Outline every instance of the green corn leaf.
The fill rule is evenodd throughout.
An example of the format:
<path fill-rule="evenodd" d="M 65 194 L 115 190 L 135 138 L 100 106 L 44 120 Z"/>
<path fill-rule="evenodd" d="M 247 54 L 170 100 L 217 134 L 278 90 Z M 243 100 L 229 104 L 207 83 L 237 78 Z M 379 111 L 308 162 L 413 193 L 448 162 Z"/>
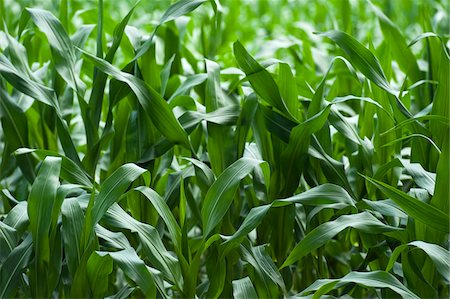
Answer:
<path fill-rule="evenodd" d="M 226 106 L 209 113 L 202 113 L 194 111 L 189 111 L 183 114 L 179 119 L 179 120 L 183 127 L 187 132 L 190 132 L 203 121 L 206 121 L 213 124 L 218 125 L 234 125 L 239 117 L 240 107 L 236 105 L 237 106 Z"/>
<path fill-rule="evenodd" d="M 264 116 L 264 119 L 268 130 L 282 140 L 287 143 L 289 143 L 289 140 L 292 129 L 299 124 L 293 121 L 292 121 L 273 110 L 266 107 L 262 105 L 258 105 L 261 111 Z"/>
<path fill-rule="evenodd" d="M 180 0 L 171 5 L 165 12 L 161 18 L 159 22 L 159 24 L 163 24 L 191 12 L 196 9 L 196 8 L 208 0 Z"/>
<path fill-rule="evenodd" d="M 413 4 L 402 1 L 313 1 L 308 7 L 286 0 L 269 7 L 267 1 L 185 0 L 134 2 L 100 0 L 87 6 L 80 1 L 63 0 L 53 8 L 51 4 L 36 8 L 40 2 L 0 0 L 0 297 L 187 298 L 279 298 L 448 297 L 450 270 L 448 246 L 449 224 L 449 64 L 447 3 L 426 0 Z M 327 32 L 314 34 L 313 28 Z"/>
<path fill-rule="evenodd" d="M 268 171 L 267 166 L 264 162 L 246 158 L 241 158 L 226 169 L 211 186 L 205 198 L 202 209 L 203 235 L 205 239 L 208 236 L 217 224 L 220 222 L 230 206 L 239 183 L 246 176 L 256 167 L 261 164 L 265 169 L 265 171 Z"/>
<path fill-rule="evenodd" d="M 130 297 L 133 292 L 137 289 L 136 287 L 124 286 L 115 294 L 111 296 L 106 297 L 104 298 L 113 299 L 125 299 Z"/>
<path fill-rule="evenodd" d="M 25 230 L 28 226 L 29 222 L 27 207 L 27 202 L 19 202 L 15 207 L 11 209 L 3 221 L 3 223 L 13 228 L 17 231 L 19 235 L 22 235 Z"/>
<path fill-rule="evenodd" d="M 243 255 L 243 259 L 250 263 L 253 267 L 256 274 L 260 280 L 264 282 L 264 286 L 266 287 L 265 293 L 269 295 L 273 297 L 279 292 L 272 286 L 274 285 L 278 286 L 283 290 L 285 290 L 285 285 L 282 277 L 272 260 L 267 253 L 264 245 L 253 247 L 249 246 L 248 242 L 244 242 L 241 246 L 241 250 Z M 258 294 L 261 296 L 261 293 Z"/>
<path fill-rule="evenodd" d="M 0 262 L 2 262 L 16 246 L 18 242 L 18 238 L 16 230 L 8 225 L 3 223 L 4 222 L 0 222 L 0 243 L 2 250 L 0 254 Z"/>
<path fill-rule="evenodd" d="M 182 289 L 183 279 L 181 273 L 179 261 L 174 258 L 167 250 L 161 240 L 161 238 L 157 230 L 153 227 L 147 224 L 138 221 L 128 214 L 115 203 L 107 212 L 105 216 L 105 222 L 114 227 L 125 229 L 137 233 L 141 241 L 145 254 L 151 261 L 153 266 L 160 271 L 173 283 L 180 289 Z"/>
<path fill-rule="evenodd" d="M 76 271 L 78 266 L 81 262 L 83 253 L 82 250 L 82 233 L 83 229 L 84 217 L 82 210 L 76 198 L 68 198 L 63 201 L 61 208 L 62 220 L 62 225 L 61 230 L 64 243 L 64 247 L 68 268 L 71 275 L 75 276 Z"/>
<path fill-rule="evenodd" d="M 410 298 L 414 298 L 418 299 L 419 297 L 412 292 L 402 284 L 392 275 L 383 271 L 374 271 L 370 272 L 351 272 L 342 278 L 334 279 L 322 279 L 318 280 L 301 292 L 302 295 L 315 291 L 313 298 L 320 298 L 324 294 L 333 289 L 335 289 L 350 283 L 356 283 L 363 286 L 377 288 L 390 288 L 405 299 Z"/>
<path fill-rule="evenodd" d="M 175 58 L 175 55 L 172 55 L 170 59 L 167 61 L 162 70 L 160 75 L 161 83 L 161 91 L 160 93 L 163 97 L 165 94 L 166 90 L 170 75 L 171 68 Z"/>
<path fill-rule="evenodd" d="M 14 66 L 23 73 L 35 81 L 39 80 L 34 74 L 31 70 L 28 64 L 27 57 L 27 51 L 25 47 L 19 41 L 14 38 L 6 31 L 5 33 L 8 44 L 8 53 L 11 61 Z"/>
<path fill-rule="evenodd" d="M 55 94 L 53 90 L 33 80 L 23 73 L 18 69 L 0 52 L 0 72 L 3 77 L 13 86 L 18 90 L 23 93 L 49 106 L 54 107 L 57 112 L 60 111 L 59 105 L 56 98 Z"/>
<path fill-rule="evenodd" d="M 104 181 L 101 187 L 100 191 L 95 200 L 92 210 L 92 224 L 95 225 L 103 216 L 111 205 L 118 201 L 121 196 L 125 193 L 130 184 L 140 176 L 145 174 L 146 170 L 143 169 L 134 164 L 130 163 L 122 166 L 113 173 L 108 179 Z M 146 179 L 149 180 L 149 175 L 147 175 Z"/>
<path fill-rule="evenodd" d="M 92 187 L 91 179 L 85 171 L 78 166 L 75 162 L 68 158 L 55 152 L 44 150 L 39 149 L 19 148 L 13 153 L 18 156 L 23 155 L 34 153 L 38 158 L 43 160 L 47 157 L 58 157 L 62 159 L 60 177 L 65 180 L 71 183 L 78 184 L 82 186 L 88 187 Z"/>
<path fill-rule="evenodd" d="M 195 74 L 197 75 L 190 76 L 183 82 L 171 96 L 168 101 L 170 102 L 173 99 L 178 96 L 188 94 L 191 89 L 196 86 L 201 84 L 207 79 L 207 75 L 205 74 Z"/>
<path fill-rule="evenodd" d="M 292 73 L 290 66 L 286 63 L 279 63 L 279 74 L 278 83 L 280 94 L 282 97 L 290 114 L 295 117 L 296 120 L 299 120 L 299 104 L 297 86 L 294 75 Z"/>
<path fill-rule="evenodd" d="M 427 243 L 422 241 L 414 241 L 407 244 L 400 245 L 394 250 L 386 267 L 386 271 L 390 271 L 400 254 L 409 247 L 413 246 L 418 248 L 424 251 L 428 255 L 435 265 L 436 269 L 443 277 L 447 284 L 450 283 L 450 252 L 444 248 L 438 245 L 434 244 Z"/>
<path fill-rule="evenodd" d="M 82 25 L 70 38 L 73 45 L 75 47 L 83 48 L 85 45 L 90 35 L 95 27 L 95 25 Z M 81 58 L 75 53 L 77 59 Z"/>
<path fill-rule="evenodd" d="M 306 235 L 295 247 L 289 255 L 281 267 L 283 268 L 292 264 L 298 261 L 313 250 L 319 248 L 340 232 L 347 228 L 351 227 L 363 232 L 371 234 L 377 234 L 400 230 L 399 228 L 393 227 L 385 224 L 367 212 L 363 212 L 358 214 L 341 216 L 336 220 L 324 223 L 319 226 Z"/>
<path fill-rule="evenodd" d="M 288 198 L 274 200 L 271 204 L 257 207 L 250 210 L 240 227 L 232 236 L 227 237 L 221 236 L 226 239 L 223 244 L 227 250 L 239 243 L 241 239 L 258 226 L 271 208 L 282 207 L 293 204 L 299 204 L 313 206 L 333 206 L 338 205 L 341 207 L 354 206 L 354 201 L 342 187 L 330 184 L 324 184 L 311 189 Z"/>
<path fill-rule="evenodd" d="M 33 247 L 35 255 L 35 262 L 31 284 L 32 293 L 36 296 L 45 296 L 49 291 L 47 288 L 47 271 L 50 260 L 50 244 L 49 236 L 53 204 L 56 197 L 57 189 L 59 185 L 59 177 L 61 166 L 61 158 L 53 157 L 47 157 L 43 162 L 32 187 L 28 200 L 28 213 L 30 224 L 30 229 L 33 239 Z"/>
<path fill-rule="evenodd" d="M 405 160 L 400 160 L 402 164 L 405 168 L 406 172 L 411 175 L 414 179 L 414 181 L 418 186 L 423 188 L 427 190 L 430 195 L 433 195 L 435 186 L 436 176 L 434 173 L 426 171 L 419 163 L 410 163 L 409 161 Z"/>
<path fill-rule="evenodd" d="M 280 189 L 288 194 L 293 192 L 298 187 L 298 183 L 303 170 L 304 162 L 309 145 L 309 142 L 312 134 L 320 130 L 327 120 L 331 107 L 329 104 L 328 106 L 319 113 L 293 128 L 289 137 L 289 144 L 282 153 L 281 158 L 284 177 L 289 178 Z"/>
<path fill-rule="evenodd" d="M 450 221 L 449 215 L 444 211 L 438 209 L 433 206 L 423 202 L 421 200 L 414 198 L 399 190 L 385 183 L 365 176 L 365 179 L 374 185 L 389 197 L 413 219 L 439 231 L 447 233 L 450 232 L 448 224 Z"/>
<path fill-rule="evenodd" d="M 236 124 L 237 128 L 236 136 L 237 142 L 236 140 L 237 148 L 237 158 L 242 157 L 245 149 L 245 143 L 246 143 L 250 128 L 254 118 L 258 104 L 256 94 L 252 93 L 245 100 L 240 111 L 240 114 Z"/>
<path fill-rule="evenodd" d="M 56 157 L 47 157 L 43 162 L 31 190 L 28 201 L 28 213 L 30 224 L 30 229 L 33 236 L 33 240 L 38 262 L 49 262 L 48 233 L 50 228 L 51 214 L 53 202 L 56 196 L 57 188 L 59 184 L 59 177 L 61 165 L 61 159 Z"/>
<path fill-rule="evenodd" d="M 89 100 L 89 104 L 91 113 L 92 121 L 94 125 L 93 130 L 96 128 L 98 129 L 98 124 L 100 119 L 102 108 L 103 97 L 107 79 L 107 74 L 100 72 L 95 72 L 92 86 L 92 90 L 91 95 Z M 127 14 L 118 25 L 114 28 L 113 37 L 113 41 L 111 47 L 109 48 L 105 58 L 106 62 L 112 63 L 114 57 L 120 45 L 126 25 L 127 25 L 132 15 L 137 4 L 127 13 Z M 101 33 L 98 35 L 101 36 Z"/>
<path fill-rule="evenodd" d="M 363 199 L 362 203 L 363 202 L 367 205 L 373 210 L 378 212 L 382 214 L 382 215 L 396 217 L 407 219 L 408 215 L 403 211 L 391 200 L 382 200 L 372 201 L 364 199 Z"/>
<path fill-rule="evenodd" d="M 29 146 L 28 128 L 28 124 L 26 116 L 24 112 L 4 90 L 0 90 L 0 109 L 1 125 L 3 129 L 3 133 L 9 144 L 11 151 L 15 150 L 20 147 L 24 147 Z M 34 168 L 34 164 L 30 157 L 26 157 L 18 161 L 18 164 L 22 172 L 31 183 L 35 177 Z M 8 152 L 4 150 L 2 162 L 5 162 L 9 160 L 7 156 Z"/>
<path fill-rule="evenodd" d="M 449 136 L 444 137 L 444 141 L 441 155 L 439 157 L 436 173 L 436 181 L 435 188 L 433 193 L 434 195 L 430 203 L 437 208 L 442 211 L 448 211 L 450 203 L 449 204 L 450 195 L 448 183 L 450 179 L 450 175 L 448 170 L 448 166 L 450 163 L 450 155 Z"/>
<path fill-rule="evenodd" d="M 60 141 L 65 152 L 68 157 L 81 166 L 81 162 L 74 144 L 69 132 L 67 124 L 62 118 L 62 113 L 54 91 L 51 89 L 29 78 L 26 74 L 22 73 L 12 65 L 10 61 L 0 52 L 0 74 L 13 86 L 19 91 L 53 108 L 57 115 L 57 120 L 56 124 L 58 129 Z"/>
<path fill-rule="evenodd" d="M 152 204 L 155 208 L 160 216 L 163 220 L 168 228 L 173 243 L 177 246 L 180 251 L 181 249 L 181 230 L 175 218 L 167 204 L 161 196 L 153 190 L 149 188 L 141 186 L 135 189 L 144 195 L 148 199 L 149 199 Z"/>
<path fill-rule="evenodd" d="M 276 108 L 290 116 L 289 111 L 285 103 L 281 97 L 278 86 L 268 71 L 255 60 L 245 49 L 241 43 L 238 41 L 233 44 L 234 50 L 234 54 L 239 66 L 245 73 L 249 81 L 258 95 L 265 101 Z"/>
<path fill-rule="evenodd" d="M 133 91 L 144 110 L 149 116 L 153 123 L 170 141 L 182 144 L 190 148 L 188 139 L 186 133 L 179 123 L 170 109 L 166 101 L 154 90 L 143 81 L 127 73 L 122 72 L 106 61 L 98 58 L 84 51 L 79 50 L 83 52 L 84 57 L 92 63 L 102 71 L 118 80 L 126 83 Z"/>
<path fill-rule="evenodd" d="M 207 148 L 209 155 L 211 167 L 215 174 L 218 175 L 229 165 L 229 160 L 233 158 L 231 155 L 226 155 L 225 152 L 229 150 L 230 144 L 229 139 L 224 137 L 229 135 L 229 130 L 227 127 L 209 123 L 207 124 L 208 138 Z M 205 107 L 207 112 L 211 113 L 218 112 L 219 108 L 225 106 L 225 99 L 220 84 L 220 66 L 215 62 L 209 60 L 205 60 L 207 72 L 207 76 L 205 96 Z"/>
<path fill-rule="evenodd" d="M 381 88 L 391 94 L 396 95 L 396 93 L 390 85 L 379 62 L 372 52 L 366 48 L 355 39 L 349 35 L 340 31 L 335 30 L 322 33 L 320 35 L 328 37 L 339 45 L 349 57 L 350 62 L 368 78 Z"/>
<path fill-rule="evenodd" d="M 29 234 L 22 243 L 15 247 L 8 257 L 2 264 L 0 268 L 0 298 L 9 298 L 13 297 L 17 289 L 21 283 L 21 275 L 25 268 L 29 265 L 33 249 L 32 237 Z"/>
<path fill-rule="evenodd" d="M 114 252 L 96 252 L 100 257 L 108 255 L 113 259 L 127 276 L 137 284 L 147 298 L 156 298 L 156 288 L 155 281 L 153 276 L 147 268 L 144 262 L 139 258 L 134 249 L 130 248 L 125 250 Z"/>
<path fill-rule="evenodd" d="M 237 280 L 232 281 L 233 288 L 233 296 L 234 298 L 245 299 L 257 298 L 258 297 L 253 285 L 249 277 L 248 276 Z"/>
<path fill-rule="evenodd" d="M 208 0 L 179 0 L 170 6 L 165 12 L 161 18 L 152 35 L 139 49 L 136 55 L 132 60 L 135 61 L 147 52 L 154 43 L 154 37 L 157 29 L 163 24 L 176 19 L 180 17 L 193 11 L 202 4 Z"/>
<path fill-rule="evenodd" d="M 371 7 L 377 16 L 378 17 L 383 34 L 388 41 L 392 48 L 392 53 L 394 57 L 403 71 L 415 82 L 419 81 L 422 77 L 416 60 L 410 48 L 408 47 L 405 39 L 398 27 L 377 7 L 369 1 Z"/>
<path fill-rule="evenodd" d="M 45 10 L 34 8 L 28 8 L 27 10 L 33 21 L 46 35 L 52 51 L 55 67 L 61 76 L 73 90 L 80 92 L 82 94 L 85 88 L 85 84 L 80 80 L 75 69 L 76 58 L 73 45 L 63 26 L 55 16 L 49 12 Z"/>
<path fill-rule="evenodd" d="M 105 241 L 105 246 L 109 248 L 122 249 L 126 249 L 130 247 L 132 247 L 131 246 L 128 240 L 124 234 L 120 232 L 113 232 L 97 224 L 95 227 L 95 231 L 97 236 Z"/>
<path fill-rule="evenodd" d="M 102 256 L 95 252 L 88 258 L 87 267 L 87 274 L 90 284 L 92 292 L 94 298 L 104 298 L 108 291 L 108 277 L 113 270 L 113 259 L 109 256 Z"/>

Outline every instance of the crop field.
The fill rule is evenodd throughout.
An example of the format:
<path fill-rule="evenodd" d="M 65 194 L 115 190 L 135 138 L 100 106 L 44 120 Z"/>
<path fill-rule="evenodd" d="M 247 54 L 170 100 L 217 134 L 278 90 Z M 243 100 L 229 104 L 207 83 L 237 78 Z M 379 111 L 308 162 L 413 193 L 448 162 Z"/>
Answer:
<path fill-rule="evenodd" d="M 450 271 L 450 177 L 449 145 L 450 127 L 450 3 L 443 0 L 140 0 L 0 0 L 0 298 L 450 298 Z"/>

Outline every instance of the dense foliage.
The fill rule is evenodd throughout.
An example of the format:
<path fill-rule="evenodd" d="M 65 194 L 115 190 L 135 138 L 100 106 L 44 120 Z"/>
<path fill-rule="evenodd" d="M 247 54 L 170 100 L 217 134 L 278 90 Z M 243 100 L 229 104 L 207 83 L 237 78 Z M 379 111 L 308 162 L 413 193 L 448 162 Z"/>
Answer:
<path fill-rule="evenodd" d="M 46 298 L 126 297 L 275 298 L 292 296 L 300 298 L 448 298 L 450 281 L 449 224 L 449 129 L 450 73 L 448 1 L 270 0 L 218 0 L 142 1 L 136 5 L 130 1 L 24 1 L 0 0 L 0 298 L 19 297 Z"/>

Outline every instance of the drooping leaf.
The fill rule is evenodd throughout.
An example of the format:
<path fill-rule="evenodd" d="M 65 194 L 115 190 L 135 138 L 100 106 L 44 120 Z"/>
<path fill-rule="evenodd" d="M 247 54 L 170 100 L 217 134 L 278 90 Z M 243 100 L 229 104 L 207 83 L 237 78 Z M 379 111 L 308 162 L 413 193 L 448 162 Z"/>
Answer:
<path fill-rule="evenodd" d="M 341 31 L 333 30 L 334 31 L 329 31 L 319 34 L 329 38 L 338 44 L 346 53 L 350 58 L 350 62 L 358 69 L 369 79 L 375 83 L 375 84 L 389 93 L 396 94 L 390 85 L 378 60 L 370 50 L 369 50 L 352 37 L 346 33 Z"/>
<path fill-rule="evenodd" d="M 318 280 L 301 292 L 302 295 L 310 292 L 315 291 L 313 298 L 320 298 L 320 296 L 325 294 L 333 289 L 343 286 L 349 283 L 356 283 L 364 286 L 376 288 L 390 288 L 404 298 L 420 298 L 402 284 L 392 275 L 383 271 L 373 271 L 371 272 L 351 272 L 342 278 L 334 279 L 322 279 Z"/>
<path fill-rule="evenodd" d="M 140 104 L 146 113 L 147 113 L 154 124 L 170 141 L 184 145 L 189 148 L 189 141 L 186 133 L 179 123 L 170 109 L 166 101 L 153 89 L 143 81 L 127 73 L 122 72 L 106 61 L 98 58 L 88 53 L 81 50 L 85 58 L 91 62 L 102 71 L 118 80 L 126 83 L 132 90 L 135 94 Z"/>
<path fill-rule="evenodd" d="M 156 298 L 156 288 L 154 279 L 152 275 L 148 270 L 144 262 L 139 258 L 134 249 L 130 248 L 125 250 L 114 252 L 96 252 L 100 257 L 108 255 L 112 257 L 112 258 L 130 279 L 134 281 L 139 287 L 147 298 Z"/>
<path fill-rule="evenodd" d="M 447 284 L 450 283 L 450 252 L 446 249 L 438 245 L 434 244 L 427 243 L 422 241 L 414 241 L 407 244 L 399 245 L 401 246 L 396 247 L 392 254 L 388 264 L 385 271 L 389 271 L 393 268 L 394 263 L 401 253 L 409 247 L 413 246 L 421 249 L 428 255 L 435 265 L 436 269 L 442 276 L 446 280 Z"/>
<path fill-rule="evenodd" d="M 99 193 L 94 203 L 92 210 L 92 214 L 93 224 L 96 224 L 101 219 L 108 209 L 112 205 L 119 200 L 119 199 L 125 192 L 131 183 L 135 180 L 140 176 L 146 173 L 147 171 L 134 164 L 130 163 L 122 166 L 113 173 L 108 179 L 104 181 L 102 185 Z"/>
<path fill-rule="evenodd" d="M 257 62 L 245 49 L 241 43 L 238 41 L 233 44 L 235 58 L 236 58 L 240 68 L 244 71 L 247 76 L 247 78 L 252 85 L 255 91 L 262 99 L 282 112 L 286 112 L 289 116 L 289 111 L 285 103 L 281 97 L 277 84 L 268 71 Z"/>
<path fill-rule="evenodd" d="M 73 45 L 63 26 L 55 16 L 48 11 L 36 8 L 28 8 L 27 10 L 33 21 L 46 35 L 52 51 L 55 67 L 61 76 L 73 90 L 78 91 L 82 93 L 85 88 L 85 84 L 80 80 L 75 68 L 76 59 L 75 52 Z"/>
<path fill-rule="evenodd" d="M 296 245 L 283 264 L 282 268 L 290 265 L 298 261 L 313 250 L 325 244 L 338 233 L 347 228 L 351 227 L 363 232 L 371 234 L 381 234 L 387 232 L 396 231 L 402 229 L 387 225 L 383 223 L 368 212 L 364 212 L 357 214 L 341 216 L 335 220 L 324 223 L 317 227 L 309 233 Z"/>
<path fill-rule="evenodd" d="M 448 213 L 438 209 L 433 206 L 423 202 L 421 200 L 414 198 L 403 192 L 385 183 L 365 176 L 366 180 L 373 184 L 385 194 L 388 196 L 411 217 L 416 221 L 418 221 L 426 225 L 439 231 L 448 233 L 450 230 L 448 224 L 450 220 Z"/>

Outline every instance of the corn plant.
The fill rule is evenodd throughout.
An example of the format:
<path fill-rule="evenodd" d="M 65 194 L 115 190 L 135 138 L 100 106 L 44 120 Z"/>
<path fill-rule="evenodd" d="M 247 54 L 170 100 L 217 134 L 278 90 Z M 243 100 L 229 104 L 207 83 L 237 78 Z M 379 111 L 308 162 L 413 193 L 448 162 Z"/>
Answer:
<path fill-rule="evenodd" d="M 249 0 L 109 1 L 0 1 L 0 298 L 287 298 L 446 298 L 450 296 L 449 207 L 449 108 L 450 95 L 449 6 L 446 1 L 351 1 Z"/>

